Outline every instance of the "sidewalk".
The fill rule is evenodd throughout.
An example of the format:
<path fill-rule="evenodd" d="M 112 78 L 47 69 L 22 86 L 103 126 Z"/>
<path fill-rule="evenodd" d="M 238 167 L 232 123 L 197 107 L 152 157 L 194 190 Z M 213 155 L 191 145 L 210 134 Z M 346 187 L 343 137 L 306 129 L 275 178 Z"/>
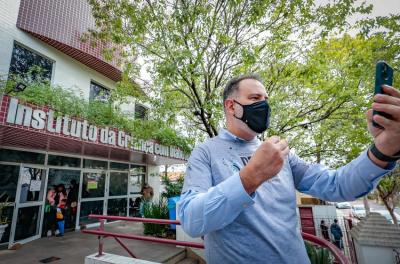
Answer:
<path fill-rule="evenodd" d="M 77 264 L 84 263 L 85 256 L 87 256 L 97 252 L 98 248 L 98 240 L 96 236 L 84 234 L 78 231 L 74 232 L 66 233 L 64 237 L 56 237 L 42 238 L 24 245 L 19 250 L 0 250 L 0 264 L 28 264 L 41 263 L 40 260 L 52 257 L 58 257 L 62 259 L 49 263 L 54 264 Z M 164 245 L 150 242 L 129 240 L 122 239 L 138 258 L 155 262 L 166 262 L 175 256 L 184 252 L 184 248 L 180 248 L 170 245 Z M 123 222 L 119 222 L 106 225 L 106 230 L 113 232 L 124 233 L 143 235 L 143 227 L 142 223 Z M 104 252 L 130 257 L 125 250 L 112 238 L 106 238 L 104 241 Z"/>

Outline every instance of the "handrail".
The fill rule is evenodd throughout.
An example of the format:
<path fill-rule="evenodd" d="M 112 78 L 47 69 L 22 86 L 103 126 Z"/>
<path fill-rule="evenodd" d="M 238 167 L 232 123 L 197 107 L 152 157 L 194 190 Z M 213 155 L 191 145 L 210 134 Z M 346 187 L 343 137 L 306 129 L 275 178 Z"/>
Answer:
<path fill-rule="evenodd" d="M 103 238 L 108 237 L 113 237 L 131 256 L 135 258 L 135 256 L 126 246 L 119 238 L 153 242 L 165 244 L 169 244 L 197 248 L 204 248 L 204 244 L 200 243 L 181 241 L 170 239 L 161 238 L 137 235 L 122 234 L 104 231 L 104 224 L 105 220 L 119 220 L 131 222 L 137 222 L 159 224 L 171 224 L 180 225 L 181 223 L 177 220 L 156 219 L 150 218 L 127 217 L 117 216 L 98 215 L 90 214 L 88 218 L 100 220 L 100 227 L 97 229 L 85 229 L 80 231 L 87 234 L 98 235 L 99 237 L 99 249 L 98 256 L 103 255 Z M 334 256 L 336 261 L 340 264 L 350 264 L 349 260 L 345 256 L 336 246 L 329 242 L 316 236 L 306 233 L 302 232 L 303 239 L 328 249 Z"/>
<path fill-rule="evenodd" d="M 303 239 L 314 243 L 318 245 L 326 248 L 329 249 L 335 258 L 339 263 L 348 264 L 350 264 L 349 260 L 348 260 L 342 252 L 334 245 L 328 241 L 320 238 L 316 236 L 303 232 L 302 231 L 302 235 Z"/>

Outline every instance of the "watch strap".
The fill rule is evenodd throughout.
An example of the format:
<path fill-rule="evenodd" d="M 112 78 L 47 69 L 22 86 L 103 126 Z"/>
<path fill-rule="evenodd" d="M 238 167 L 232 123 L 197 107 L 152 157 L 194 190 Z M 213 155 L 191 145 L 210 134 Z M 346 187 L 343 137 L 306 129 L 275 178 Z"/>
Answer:
<path fill-rule="evenodd" d="M 374 156 L 378 159 L 382 161 L 389 162 L 394 162 L 400 159 L 400 151 L 393 156 L 388 156 L 379 151 L 377 147 L 376 147 L 374 143 L 370 146 L 370 150 Z"/>

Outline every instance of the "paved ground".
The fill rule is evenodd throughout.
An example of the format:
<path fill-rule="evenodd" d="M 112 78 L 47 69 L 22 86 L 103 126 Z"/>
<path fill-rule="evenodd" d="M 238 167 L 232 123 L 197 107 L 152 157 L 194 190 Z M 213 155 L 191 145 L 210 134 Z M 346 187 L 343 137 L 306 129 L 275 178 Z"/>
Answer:
<path fill-rule="evenodd" d="M 54 256 L 62 259 L 50 263 L 53 264 L 75 264 L 84 263 L 85 256 L 95 253 L 98 247 L 98 241 L 96 236 L 84 234 L 80 232 L 71 232 L 60 238 L 58 237 L 42 238 L 24 245 L 19 250 L 0 250 L 0 264 L 28 264 L 39 263 L 40 260 Z M 128 246 L 138 258 L 150 261 L 159 262 L 163 262 L 171 258 L 184 251 L 184 249 L 173 246 L 146 242 L 142 241 L 124 240 Z M 113 223 L 105 226 L 107 231 L 122 233 L 143 234 L 142 223 Z M 112 238 L 106 238 L 104 244 L 104 252 L 125 256 L 129 256 L 123 248 Z"/>

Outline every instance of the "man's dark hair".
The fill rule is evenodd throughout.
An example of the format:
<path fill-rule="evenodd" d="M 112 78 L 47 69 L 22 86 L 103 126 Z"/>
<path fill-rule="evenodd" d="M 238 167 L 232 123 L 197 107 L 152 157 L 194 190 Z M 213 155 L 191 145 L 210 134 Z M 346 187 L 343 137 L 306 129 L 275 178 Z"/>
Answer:
<path fill-rule="evenodd" d="M 238 90 L 240 82 L 247 79 L 251 79 L 256 80 L 262 83 L 262 80 L 259 75 L 255 74 L 246 74 L 236 77 L 232 78 L 227 84 L 224 89 L 223 94 L 223 106 L 226 99 L 227 99 L 234 93 Z"/>
<path fill-rule="evenodd" d="M 334 223 L 337 223 L 339 221 L 336 219 L 334 219 Z"/>

